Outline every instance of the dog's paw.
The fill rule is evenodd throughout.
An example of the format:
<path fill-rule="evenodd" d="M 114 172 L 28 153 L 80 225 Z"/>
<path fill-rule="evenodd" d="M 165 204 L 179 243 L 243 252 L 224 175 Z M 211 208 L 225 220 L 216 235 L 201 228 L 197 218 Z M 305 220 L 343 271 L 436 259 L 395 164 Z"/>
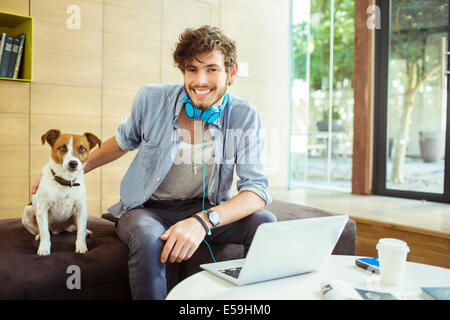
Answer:
<path fill-rule="evenodd" d="M 83 253 L 83 254 L 87 252 L 88 250 L 87 246 L 85 242 L 81 243 L 82 242 L 76 242 L 75 246 L 76 246 L 75 252 L 78 253 Z"/>
<path fill-rule="evenodd" d="M 41 243 L 39 246 L 37 253 L 37 254 L 41 256 L 45 256 L 50 254 L 50 244 L 47 244 Z"/>
<path fill-rule="evenodd" d="M 86 229 L 86 237 L 92 237 L 92 231 L 88 229 Z"/>

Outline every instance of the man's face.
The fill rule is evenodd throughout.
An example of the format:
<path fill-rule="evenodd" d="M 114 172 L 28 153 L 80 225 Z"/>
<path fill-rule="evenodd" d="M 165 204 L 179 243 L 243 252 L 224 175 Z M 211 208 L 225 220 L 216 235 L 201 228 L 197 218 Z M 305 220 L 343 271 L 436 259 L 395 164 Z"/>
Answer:
<path fill-rule="evenodd" d="M 206 110 L 211 106 L 220 101 L 226 92 L 228 79 L 228 74 L 224 64 L 224 56 L 219 50 L 214 50 L 211 52 L 203 53 L 196 56 L 187 67 L 184 72 L 184 81 L 185 89 L 194 105 L 199 109 Z"/>

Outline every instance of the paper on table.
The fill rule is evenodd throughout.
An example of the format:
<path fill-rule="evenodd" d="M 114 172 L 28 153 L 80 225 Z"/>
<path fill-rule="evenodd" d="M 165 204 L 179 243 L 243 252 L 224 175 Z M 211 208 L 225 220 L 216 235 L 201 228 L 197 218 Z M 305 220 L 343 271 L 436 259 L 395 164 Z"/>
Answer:
<path fill-rule="evenodd" d="M 322 282 L 321 287 L 322 296 L 326 300 L 398 300 L 399 298 L 389 292 L 373 291 L 365 289 L 355 287 L 350 284 L 340 280 L 333 279 L 328 281 Z"/>

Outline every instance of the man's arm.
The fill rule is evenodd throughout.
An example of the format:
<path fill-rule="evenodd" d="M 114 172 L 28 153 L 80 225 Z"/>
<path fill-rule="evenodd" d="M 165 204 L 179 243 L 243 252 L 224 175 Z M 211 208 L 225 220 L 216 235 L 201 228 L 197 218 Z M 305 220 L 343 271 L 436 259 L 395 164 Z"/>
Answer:
<path fill-rule="evenodd" d="M 98 167 L 102 166 L 111 162 L 119 158 L 128 152 L 121 149 L 118 144 L 116 140 L 115 135 L 102 143 L 101 147 L 95 150 L 90 154 L 87 162 L 84 169 L 84 174 Z"/>
<path fill-rule="evenodd" d="M 244 190 L 227 201 L 217 206 L 210 208 L 218 213 L 220 218 L 220 222 L 219 226 L 223 226 L 237 221 L 242 219 L 255 212 L 264 208 L 266 203 L 263 199 L 251 191 Z M 212 225 L 208 219 L 208 215 L 204 212 L 198 213 L 207 223 L 211 229 Z"/>

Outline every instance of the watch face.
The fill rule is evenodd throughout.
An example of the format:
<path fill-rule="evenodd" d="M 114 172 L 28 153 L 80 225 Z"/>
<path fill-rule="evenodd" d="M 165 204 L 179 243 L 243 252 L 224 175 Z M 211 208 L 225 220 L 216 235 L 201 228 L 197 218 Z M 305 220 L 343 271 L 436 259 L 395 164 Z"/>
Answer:
<path fill-rule="evenodd" d="M 213 210 L 208 212 L 208 217 L 211 223 L 215 226 L 219 224 L 219 215 Z"/>

